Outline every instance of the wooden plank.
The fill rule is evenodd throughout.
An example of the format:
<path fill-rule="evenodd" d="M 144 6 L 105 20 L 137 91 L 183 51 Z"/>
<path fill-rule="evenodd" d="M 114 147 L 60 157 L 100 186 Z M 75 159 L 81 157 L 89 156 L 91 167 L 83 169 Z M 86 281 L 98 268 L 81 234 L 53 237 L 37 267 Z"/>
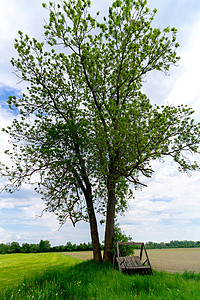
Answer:
<path fill-rule="evenodd" d="M 120 257 L 119 260 L 118 259 L 117 257 L 118 262 L 119 261 L 120 267 L 120 269 L 124 270 L 127 269 L 149 269 L 152 267 L 148 266 L 143 266 L 139 258 L 140 257 L 135 257 L 137 258 L 135 259 L 132 258 L 136 258 L 134 257 L 127 257 L 130 259 L 128 259 L 125 257 Z M 137 259 L 138 258 L 138 261 Z"/>
<path fill-rule="evenodd" d="M 142 260 L 142 256 L 144 245 L 144 243 L 141 244 L 140 257 L 141 262 Z"/>
<path fill-rule="evenodd" d="M 119 256 L 119 244 L 118 242 L 116 246 L 117 248 L 117 257 L 118 259 L 117 259 L 119 270 L 120 274 L 121 272 L 121 267 L 119 259 L 120 257 Z"/>
<path fill-rule="evenodd" d="M 135 246 L 133 245 L 140 246 L 145 243 L 141 242 L 117 242 L 118 245 L 131 245 Z"/>
<path fill-rule="evenodd" d="M 128 257 L 120 257 L 117 259 L 120 265 L 120 268 L 130 268 L 134 267 L 132 268 L 142 267 L 142 262 L 141 262 L 139 257 L 137 256 L 130 256 Z"/>
<path fill-rule="evenodd" d="M 150 270 L 151 269 L 150 266 L 142 266 L 140 267 L 136 266 L 138 267 L 134 267 L 130 266 L 132 267 L 120 268 L 123 270 L 129 269 L 130 270 L 138 270 L 136 269 L 141 270 Z"/>
<path fill-rule="evenodd" d="M 144 250 L 146 255 L 147 261 L 149 266 L 151 267 L 151 266 L 148 256 L 145 245 L 144 246 Z"/>

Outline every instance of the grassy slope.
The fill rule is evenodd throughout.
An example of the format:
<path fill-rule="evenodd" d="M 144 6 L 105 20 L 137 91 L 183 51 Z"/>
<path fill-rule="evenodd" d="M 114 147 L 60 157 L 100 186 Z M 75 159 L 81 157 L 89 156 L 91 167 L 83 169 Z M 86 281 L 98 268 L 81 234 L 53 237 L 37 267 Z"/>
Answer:
<path fill-rule="evenodd" d="M 23 281 L 24 276 L 34 276 L 36 272 L 42 272 L 48 268 L 52 266 L 60 266 L 64 265 L 67 266 L 71 266 L 78 262 L 82 261 L 79 259 L 70 258 L 70 257 L 66 259 L 66 257 L 59 253 L 41 253 L 39 254 L 12 254 L 0 255 L 0 291 L 6 286 L 18 284 Z"/>
<path fill-rule="evenodd" d="M 99 264 L 92 261 L 87 261 L 77 264 L 78 260 L 65 256 L 59 258 L 64 262 L 60 264 L 56 261 L 56 265 L 46 269 L 46 271 L 40 272 L 33 277 L 22 281 L 24 282 L 17 287 L 6 291 L 2 294 L 1 299 L 44 299 L 95 300 L 104 300 L 155 299 L 187 299 L 199 299 L 200 291 L 200 274 L 186 273 L 184 275 L 176 274 L 171 274 L 163 272 L 154 272 L 154 276 L 139 276 L 141 275 L 132 276 L 121 274 L 117 271 L 112 269 L 112 266 L 104 264 Z M 76 264 L 71 267 L 70 264 Z M 50 254 L 43 254 L 48 256 Z"/>

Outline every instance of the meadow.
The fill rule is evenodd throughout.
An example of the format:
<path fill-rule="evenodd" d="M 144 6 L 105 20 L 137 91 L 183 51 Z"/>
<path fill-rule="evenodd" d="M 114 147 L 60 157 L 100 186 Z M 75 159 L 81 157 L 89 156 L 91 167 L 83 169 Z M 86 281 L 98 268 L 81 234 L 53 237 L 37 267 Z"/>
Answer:
<path fill-rule="evenodd" d="M 9 254 L 0 256 L 0 299 L 60 299 L 95 300 L 100 299 L 104 300 L 143 299 L 200 299 L 200 274 L 187 271 L 182 274 L 176 273 L 175 274 L 162 271 L 153 270 L 153 275 L 136 275 L 120 274 L 117 270 L 113 270 L 111 265 L 105 264 L 98 264 L 91 260 L 82 261 L 81 259 L 59 253 L 46 253 L 44 254 Z M 83 252 L 78 254 L 82 256 L 92 254 L 87 252 Z M 74 253 L 67 253 L 73 256 Z M 151 251 L 149 250 L 149 257 Z"/>
<path fill-rule="evenodd" d="M 18 253 L 20 254 L 10 254 L 0 255 L 0 291 L 4 289 L 7 286 L 13 286 L 17 285 L 23 281 L 24 277 L 28 277 L 30 278 L 36 274 L 40 274 L 44 270 L 55 267 L 68 266 L 72 266 L 76 264 L 76 263 L 80 263 L 80 259 L 70 258 L 69 256 L 67 260 L 61 253 L 52 253 L 28 254 L 24 254 Z"/>

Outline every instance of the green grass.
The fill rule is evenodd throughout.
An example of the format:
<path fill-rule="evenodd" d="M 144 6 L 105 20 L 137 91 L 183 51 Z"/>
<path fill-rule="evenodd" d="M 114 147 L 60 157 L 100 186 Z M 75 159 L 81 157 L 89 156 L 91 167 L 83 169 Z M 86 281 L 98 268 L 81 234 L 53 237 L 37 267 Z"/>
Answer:
<path fill-rule="evenodd" d="M 63 255 L 59 253 L 42 253 L 38 254 L 10 254 L 0 255 L 0 291 L 6 287 L 4 286 L 16 285 L 23 281 L 24 276 L 30 277 L 33 276 L 37 273 L 43 272 L 45 270 L 50 267 L 61 266 L 71 266 L 77 263 L 83 261 L 81 260 L 68 257 L 68 259 Z"/>
<path fill-rule="evenodd" d="M 8 288 L 4 290 L 0 299 L 48 299 L 91 300 L 107 300 L 152 299 L 189 299 L 191 300 L 200 299 L 200 274 L 195 274 L 191 272 L 185 272 L 183 275 L 179 274 L 172 274 L 164 272 L 158 272 L 154 271 L 153 275 L 134 275 L 120 274 L 117 270 L 113 270 L 111 265 L 103 264 L 98 264 L 91 260 L 83 262 L 77 264 L 78 260 L 63 255 L 63 263 L 48 267 L 45 271 L 37 271 L 34 276 L 25 278 L 21 284 L 16 287 Z"/>

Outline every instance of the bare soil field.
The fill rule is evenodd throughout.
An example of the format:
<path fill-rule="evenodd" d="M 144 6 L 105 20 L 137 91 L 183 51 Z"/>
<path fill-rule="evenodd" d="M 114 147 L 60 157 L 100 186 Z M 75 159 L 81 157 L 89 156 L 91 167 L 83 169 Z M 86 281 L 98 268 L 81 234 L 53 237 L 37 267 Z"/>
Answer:
<path fill-rule="evenodd" d="M 153 249 L 147 250 L 148 254 L 152 267 L 153 268 L 157 270 L 163 270 L 169 272 L 176 273 L 174 272 L 182 273 L 187 270 L 188 271 L 193 271 L 199 273 L 200 273 L 200 248 L 184 248 L 179 249 Z"/>
<path fill-rule="evenodd" d="M 165 271 L 175 273 L 175 272 L 182 273 L 187 270 L 188 271 L 192 271 L 200 273 L 200 248 L 180 248 L 182 249 L 176 248 L 178 249 L 153 249 L 147 250 L 148 255 L 153 269 L 160 271 Z M 84 259 L 82 260 L 92 259 L 92 253 L 90 250 L 85 252 L 66 252 L 62 254 L 71 256 L 77 258 Z M 139 250 L 135 250 L 135 255 L 139 254 Z"/>

